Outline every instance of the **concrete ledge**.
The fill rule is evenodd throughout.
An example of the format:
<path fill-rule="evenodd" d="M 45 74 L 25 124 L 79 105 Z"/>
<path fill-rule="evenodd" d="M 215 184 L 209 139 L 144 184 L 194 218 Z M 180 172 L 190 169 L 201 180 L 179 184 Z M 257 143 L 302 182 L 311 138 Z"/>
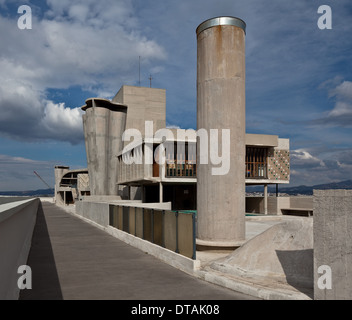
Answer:
<path fill-rule="evenodd" d="M 5 204 L 0 206 L 0 300 L 17 300 L 19 296 L 20 290 L 17 285 L 17 281 L 20 276 L 17 272 L 19 266 L 26 265 L 31 245 L 33 232 L 35 224 L 40 200 L 37 198 Z"/>
<path fill-rule="evenodd" d="M 20 211 L 21 210 L 27 206 L 36 199 L 28 199 L 26 200 L 18 201 L 4 204 L 0 205 L 0 223 L 4 222 L 4 221 Z"/>
<path fill-rule="evenodd" d="M 246 240 L 234 241 L 216 241 L 202 240 L 197 238 L 196 240 L 197 250 L 220 250 L 222 249 L 227 250 L 231 249 L 234 250 L 244 244 Z"/>
<path fill-rule="evenodd" d="M 235 278 L 231 278 L 220 273 L 213 271 L 210 272 L 202 270 L 197 272 L 199 278 L 206 281 L 232 290 L 246 294 L 266 300 L 312 300 L 307 295 L 298 291 L 290 290 L 282 287 L 278 287 L 268 280 L 268 284 L 261 283 L 255 279 L 251 280 L 237 277 Z"/>

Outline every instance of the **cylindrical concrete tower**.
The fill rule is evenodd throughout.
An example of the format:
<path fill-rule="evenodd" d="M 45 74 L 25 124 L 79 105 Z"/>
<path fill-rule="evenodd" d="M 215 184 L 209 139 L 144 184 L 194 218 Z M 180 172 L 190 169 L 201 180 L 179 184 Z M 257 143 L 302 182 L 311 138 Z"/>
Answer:
<path fill-rule="evenodd" d="M 200 164 L 201 156 L 204 163 L 204 144 L 197 142 L 197 199 L 198 223 L 197 244 L 201 246 L 220 247 L 235 247 L 241 244 L 245 238 L 245 33 L 246 23 L 240 19 L 233 17 L 218 17 L 206 21 L 199 25 L 197 31 L 197 125 L 198 129 L 205 129 L 210 137 L 211 129 L 218 129 L 218 150 L 220 156 L 223 149 L 228 151 L 230 169 L 226 175 L 213 175 L 212 168 L 221 166 L 212 163 L 209 156 L 209 164 Z M 230 138 L 228 142 L 222 140 L 222 129 L 230 129 Z M 228 144 L 223 146 L 223 142 Z"/>
<path fill-rule="evenodd" d="M 122 135 L 125 129 L 127 112 L 127 106 L 122 104 L 114 103 L 108 100 L 95 98 L 96 99 L 88 99 L 82 109 L 86 112 L 83 116 L 83 123 L 85 139 L 87 159 L 89 177 L 90 181 L 90 190 L 92 195 L 117 195 L 117 154 L 123 148 L 122 139 Z"/>

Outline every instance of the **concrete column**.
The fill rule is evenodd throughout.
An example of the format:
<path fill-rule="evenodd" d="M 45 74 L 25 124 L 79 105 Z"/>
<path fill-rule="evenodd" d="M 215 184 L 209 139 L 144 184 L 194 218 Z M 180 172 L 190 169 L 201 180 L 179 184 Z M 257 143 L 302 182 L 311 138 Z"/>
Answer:
<path fill-rule="evenodd" d="M 163 201 L 163 185 L 161 181 L 159 184 L 159 202 L 162 203 Z"/>
<path fill-rule="evenodd" d="M 264 214 L 267 215 L 268 213 L 268 186 L 266 183 L 264 186 Z"/>
<path fill-rule="evenodd" d="M 213 175 L 212 168 L 219 166 L 212 165 L 209 158 L 209 164 L 200 164 L 200 158 L 205 159 L 200 146 L 199 139 L 197 145 L 197 198 L 198 224 L 197 245 L 220 247 L 232 247 L 241 244 L 245 239 L 245 23 L 240 19 L 232 17 L 222 17 L 208 20 L 202 23 L 197 29 L 197 129 L 205 129 L 210 137 L 210 129 L 218 129 L 219 142 L 218 149 L 220 154 L 222 149 L 222 129 L 230 129 L 230 171 L 225 175 Z"/>

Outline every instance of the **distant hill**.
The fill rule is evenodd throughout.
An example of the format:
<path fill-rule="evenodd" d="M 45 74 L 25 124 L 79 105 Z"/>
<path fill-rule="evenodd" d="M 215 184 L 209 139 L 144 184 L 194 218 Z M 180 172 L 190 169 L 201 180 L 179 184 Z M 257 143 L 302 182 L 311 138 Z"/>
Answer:
<path fill-rule="evenodd" d="M 304 185 L 292 187 L 280 187 L 279 185 L 279 192 L 281 193 L 285 193 L 291 195 L 295 195 L 299 194 L 306 195 L 313 195 L 313 190 L 317 190 L 340 189 L 352 189 L 352 180 L 345 180 L 347 181 L 336 182 L 325 184 L 321 184 L 312 186 L 308 186 Z M 262 192 L 263 190 L 263 186 L 259 187 L 255 186 L 257 187 L 247 187 L 247 192 Z M 274 186 L 269 186 L 268 189 L 269 192 L 274 193 L 276 192 L 276 187 Z"/>
<path fill-rule="evenodd" d="M 42 197 L 46 196 L 50 196 L 50 197 L 54 196 L 54 190 L 52 189 L 39 189 L 41 190 L 22 191 L 11 191 L 1 192 L 0 190 L 0 196 L 13 196 L 34 197 L 32 196 L 37 197 L 42 196 Z"/>
<path fill-rule="evenodd" d="M 335 182 L 326 184 L 322 184 L 311 186 L 306 186 L 304 185 L 292 187 L 285 187 L 279 186 L 279 193 L 285 193 L 291 195 L 295 195 L 299 194 L 306 195 L 312 195 L 314 189 L 318 190 L 337 189 L 352 189 L 352 180 L 345 180 L 347 181 Z M 42 197 L 46 196 L 53 197 L 54 195 L 54 189 L 39 189 L 41 190 L 23 191 L 16 191 L 0 192 L 0 196 L 20 196 L 27 197 L 25 196 L 33 197 L 33 196 L 37 197 L 42 196 Z M 247 192 L 263 192 L 263 186 L 254 186 L 252 187 L 247 187 Z M 267 190 L 271 193 L 276 193 L 276 186 L 269 186 Z"/>

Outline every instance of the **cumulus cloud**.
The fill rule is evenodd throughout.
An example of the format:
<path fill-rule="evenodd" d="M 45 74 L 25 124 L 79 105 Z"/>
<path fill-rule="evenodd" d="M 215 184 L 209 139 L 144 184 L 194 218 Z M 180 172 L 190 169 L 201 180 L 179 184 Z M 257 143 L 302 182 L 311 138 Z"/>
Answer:
<path fill-rule="evenodd" d="M 329 111 L 324 113 L 323 117 L 311 121 L 311 124 L 316 125 L 325 125 L 347 127 L 352 127 L 352 81 L 344 81 L 340 84 L 336 84 L 336 80 L 338 81 L 339 79 L 335 79 L 328 83 L 334 83 L 336 86 L 328 90 L 329 97 L 335 99 L 335 104 L 333 109 Z"/>
<path fill-rule="evenodd" d="M 352 161 L 351 159 L 352 151 L 348 149 L 334 150 L 322 149 L 315 154 L 312 150 L 302 149 L 291 150 L 291 184 L 295 185 L 299 180 L 299 184 L 311 185 L 323 183 L 327 183 L 351 179 Z"/>
<path fill-rule="evenodd" d="M 30 85 L 17 80 L 0 80 L 0 133 L 8 137 L 28 141 L 34 141 L 51 139 L 62 141 L 67 141 L 73 144 L 83 141 L 82 116 L 82 111 L 77 108 L 73 109 L 65 107 L 64 103 L 56 104 L 46 98 L 40 91 L 36 90 Z"/>
<path fill-rule="evenodd" d="M 2 75 L 0 82 L 0 133 L 8 137 L 27 140 L 43 140 L 50 139 L 75 143 L 83 140 L 81 111 L 73 106 L 66 106 L 62 100 L 55 103 L 47 97 L 47 89 L 68 89 L 74 86 L 99 94 L 103 92 L 105 96 L 113 96 L 122 82 L 127 82 L 136 77 L 136 70 L 135 66 L 138 62 L 138 56 L 143 56 L 143 60 L 146 64 L 167 58 L 165 50 L 153 40 L 148 39 L 142 35 L 141 29 L 133 15 L 132 1 L 128 0 L 117 1 L 107 0 L 102 1 L 80 0 L 73 2 L 65 0 L 59 1 L 47 0 L 48 9 L 40 18 L 33 15 L 32 30 L 18 30 L 16 17 L 5 17 L 0 12 L 0 33 L 1 37 L 0 68 Z"/>
<path fill-rule="evenodd" d="M 291 158 L 292 166 L 296 168 L 304 167 L 305 168 L 319 167 L 323 167 L 326 165 L 323 161 L 316 157 L 310 154 L 307 150 L 301 149 L 291 150 Z"/>

